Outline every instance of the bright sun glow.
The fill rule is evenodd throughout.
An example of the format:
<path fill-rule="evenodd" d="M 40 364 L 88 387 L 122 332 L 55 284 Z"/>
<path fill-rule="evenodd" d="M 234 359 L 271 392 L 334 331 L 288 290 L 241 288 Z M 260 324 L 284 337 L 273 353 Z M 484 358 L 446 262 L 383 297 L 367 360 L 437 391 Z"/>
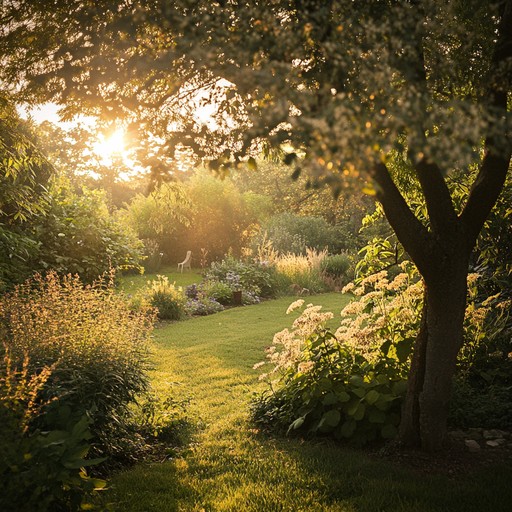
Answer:
<path fill-rule="evenodd" d="M 126 151 L 124 136 L 124 130 L 121 128 L 117 128 L 111 135 L 107 136 L 100 135 L 98 142 L 93 145 L 93 151 L 102 161 L 106 162 L 110 161 L 115 157 L 123 157 Z"/>

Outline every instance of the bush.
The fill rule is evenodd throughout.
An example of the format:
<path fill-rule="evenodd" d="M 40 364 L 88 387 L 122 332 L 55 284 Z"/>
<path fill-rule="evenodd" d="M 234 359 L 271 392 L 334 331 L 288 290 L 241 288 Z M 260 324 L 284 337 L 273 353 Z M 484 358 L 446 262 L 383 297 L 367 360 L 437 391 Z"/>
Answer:
<path fill-rule="evenodd" d="M 305 254 L 307 248 L 312 248 L 316 250 L 321 251 L 328 248 L 332 251 L 338 251 L 344 238 L 336 227 L 329 224 L 324 218 L 315 216 L 303 216 L 290 213 L 282 213 L 272 217 L 262 225 L 261 231 L 272 243 L 275 249 L 282 253 Z M 262 233 L 256 237 L 253 243 L 261 243 Z"/>
<path fill-rule="evenodd" d="M 32 427 L 39 416 L 44 413 L 48 402 L 42 398 L 44 388 L 51 374 L 51 368 L 45 367 L 37 374 L 29 375 L 27 357 L 18 371 L 14 368 L 7 349 L 0 364 L 0 447 L 2 454 L 0 461 L 0 476 L 3 482 L 0 504 L 3 510 L 30 511 L 79 510 L 89 505 L 95 491 L 104 487 L 105 481 L 89 478 L 84 467 L 96 464 L 102 460 L 84 460 L 89 449 L 90 427 L 91 420 L 84 414 L 78 421 L 71 417 L 70 410 L 66 405 L 59 412 L 61 419 L 59 429 L 41 431 Z"/>
<path fill-rule="evenodd" d="M 494 385 L 489 385 L 484 387 L 472 385 L 463 379 L 456 378 L 452 390 L 452 397 L 450 405 L 450 414 L 448 420 L 451 427 L 463 428 L 480 427 L 509 430 L 512 423 L 512 389 L 510 386 Z"/>
<path fill-rule="evenodd" d="M 343 292 L 352 292 L 355 297 L 341 312 L 342 322 L 334 334 L 324 328 L 324 323 L 333 315 L 321 313 L 320 308 L 310 305 L 294 323 L 291 332 L 287 329 L 276 335 L 267 357 L 274 368 L 265 378 L 277 377 L 272 393 L 262 394 L 254 404 L 253 419 L 263 427 L 311 434 L 328 434 L 361 444 L 375 439 L 393 437 L 399 420 L 400 402 L 404 392 L 413 344 L 419 328 L 423 297 L 423 287 L 416 270 L 408 261 L 399 265 L 402 272 L 392 279 L 383 271 L 346 286 Z M 503 330 L 507 323 L 510 303 L 494 296 L 480 302 L 474 288 L 479 277 L 471 273 L 468 277 L 469 293 L 464 329 L 465 343 L 459 355 L 457 377 L 450 420 L 454 426 L 504 427 L 510 419 L 510 358 L 497 341 L 503 339 Z M 497 407 L 484 407 L 485 415 L 475 411 L 475 403 L 479 404 L 489 399 Z M 300 306 L 304 303 L 300 299 L 291 306 Z"/>
<path fill-rule="evenodd" d="M 223 305 L 231 305 L 233 302 L 233 291 L 229 284 L 219 281 L 207 280 L 201 287 L 201 291 L 203 295 L 207 298 L 212 299 Z"/>
<path fill-rule="evenodd" d="M 73 190 L 70 184 L 61 180 L 51 188 L 51 196 L 47 213 L 31 223 L 35 240 L 40 241 L 40 249 L 36 259 L 31 262 L 32 269 L 44 270 L 54 270 L 61 275 L 78 273 L 84 282 L 91 283 L 111 268 L 117 269 L 140 268 L 139 264 L 142 258 L 143 245 L 132 230 L 115 215 L 109 214 L 105 192 L 97 190 L 93 191 L 84 187 L 78 192 Z"/>
<path fill-rule="evenodd" d="M 351 264 L 351 258 L 345 254 L 338 254 L 336 255 L 329 255 L 323 259 L 320 265 L 321 270 L 326 274 L 331 277 L 336 278 L 341 278 L 345 276 L 350 268 Z"/>
<path fill-rule="evenodd" d="M 241 289 L 248 292 L 252 292 L 261 297 L 274 297 L 278 291 L 278 282 L 275 268 L 271 265 L 266 264 L 241 261 L 229 256 L 219 262 L 214 262 L 206 273 L 206 280 L 219 281 L 228 284 L 233 291 Z"/>
<path fill-rule="evenodd" d="M 224 306 L 216 300 L 212 298 L 202 296 L 196 298 L 190 299 L 186 302 L 185 306 L 185 310 L 187 314 L 192 315 L 203 316 L 216 313 L 224 310 Z"/>
<path fill-rule="evenodd" d="M 164 276 L 157 276 L 157 279 L 149 283 L 149 289 L 147 293 L 150 304 L 157 309 L 157 314 L 160 319 L 171 320 L 180 320 L 185 312 L 186 298 L 181 287 L 177 287 L 169 282 L 168 278 Z"/>
<path fill-rule="evenodd" d="M 78 471 L 88 463 L 82 460 L 89 446 L 94 457 L 110 457 L 109 464 L 135 460 L 138 453 L 125 451 L 127 446 L 138 449 L 133 443 L 134 431 L 131 408 L 138 396 L 148 391 L 148 343 L 153 321 L 152 315 L 146 311 L 133 313 L 123 295 L 115 293 L 111 282 L 98 282 L 85 288 L 77 277 L 66 276 L 61 282 L 55 273 L 50 273 L 45 277 L 38 275 L 32 280 L 18 287 L 0 300 L 0 335 L 5 341 L 6 350 L 14 372 L 21 372 L 35 380 L 48 367 L 51 371 L 37 390 L 37 403 L 45 404 L 38 414 L 34 414 L 27 423 L 20 443 L 34 443 L 34 457 L 24 461 L 27 471 L 34 477 L 26 491 L 38 493 L 51 488 L 52 497 L 59 500 L 75 488 L 61 478 L 72 478 L 81 493 L 82 485 L 89 486 Z M 40 464 L 42 460 L 48 465 L 31 468 L 31 464 Z M 52 504 L 49 510 L 61 510 Z M 58 486 L 60 493 L 53 491 Z"/>
<path fill-rule="evenodd" d="M 332 313 L 322 313 L 319 306 L 309 305 L 294 323 L 292 332 L 286 329 L 276 335 L 267 356 L 273 367 L 270 374 L 262 376 L 267 379 L 277 376 L 277 382 L 272 385 L 273 391 L 262 394 L 253 404 L 252 413 L 254 422 L 262 427 L 289 433 L 295 432 L 310 435 L 329 435 L 339 439 L 346 439 L 360 446 L 374 440 L 392 438 L 396 435 L 401 403 L 406 387 L 403 370 L 396 360 L 380 353 L 378 358 L 373 359 L 357 352 L 354 348 L 338 340 L 323 324 L 332 317 Z M 289 311 L 304 303 L 300 300 L 290 307 Z"/>

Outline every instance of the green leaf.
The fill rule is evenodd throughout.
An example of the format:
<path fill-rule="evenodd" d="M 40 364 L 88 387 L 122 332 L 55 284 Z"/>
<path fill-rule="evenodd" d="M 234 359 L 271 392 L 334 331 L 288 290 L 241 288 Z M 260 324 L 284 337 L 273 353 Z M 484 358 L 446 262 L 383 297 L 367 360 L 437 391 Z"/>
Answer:
<path fill-rule="evenodd" d="M 349 378 L 349 382 L 351 386 L 355 386 L 362 387 L 365 385 L 364 379 L 359 375 L 353 375 Z"/>
<path fill-rule="evenodd" d="M 392 391 L 395 395 L 399 396 L 403 396 L 406 393 L 407 389 L 407 381 L 405 380 L 401 380 L 394 382 L 392 385 Z"/>
<path fill-rule="evenodd" d="M 328 411 L 323 415 L 321 420 L 319 424 L 319 428 L 324 425 L 328 427 L 334 428 L 335 427 L 339 424 L 341 418 L 341 414 L 340 411 L 336 410 L 333 409 Z"/>
<path fill-rule="evenodd" d="M 366 411 L 366 407 L 365 404 L 361 403 L 360 403 L 358 407 L 353 416 L 353 417 L 356 421 L 360 421 L 362 420 L 364 416 Z"/>
<path fill-rule="evenodd" d="M 366 394 L 365 399 L 366 402 L 371 405 L 375 403 L 379 398 L 380 394 L 379 392 L 373 389 Z"/>
<path fill-rule="evenodd" d="M 406 361 L 409 357 L 411 353 L 414 339 L 408 338 L 401 341 L 397 344 L 395 348 L 398 360 L 402 363 Z"/>
<path fill-rule="evenodd" d="M 292 430 L 296 430 L 299 429 L 304 423 L 305 419 L 303 416 L 296 419 L 296 420 L 291 423 L 288 429 L 288 432 Z"/>
<path fill-rule="evenodd" d="M 318 383 L 318 388 L 323 391 L 330 391 L 332 388 L 332 381 L 329 379 L 325 377 L 321 379 L 320 379 Z"/>
<path fill-rule="evenodd" d="M 339 398 L 336 394 L 331 392 L 326 395 L 323 400 L 322 403 L 327 406 L 335 404 L 339 402 Z"/>
<path fill-rule="evenodd" d="M 338 401 L 344 403 L 348 402 L 350 400 L 350 396 L 347 392 L 343 391 L 337 393 Z"/>

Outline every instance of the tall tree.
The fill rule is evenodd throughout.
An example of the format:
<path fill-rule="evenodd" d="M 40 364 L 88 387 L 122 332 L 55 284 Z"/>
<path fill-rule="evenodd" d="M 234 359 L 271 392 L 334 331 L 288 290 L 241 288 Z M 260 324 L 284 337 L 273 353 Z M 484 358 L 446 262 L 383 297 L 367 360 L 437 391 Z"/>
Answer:
<path fill-rule="evenodd" d="M 198 156 L 214 158 L 213 166 L 222 172 L 263 143 L 301 149 L 301 159 L 290 148 L 284 160 L 295 167 L 294 176 L 307 169 L 311 186 L 330 184 L 335 192 L 356 176 L 366 178 L 396 234 L 424 277 L 425 293 L 422 327 L 416 342 L 400 435 L 403 443 L 438 450 L 444 441 L 451 380 L 462 341 L 462 325 L 466 302 L 466 279 L 470 253 L 486 218 L 499 195 L 511 163 L 512 0 L 369 0 L 361 3 L 350 0 L 217 0 L 66 1 L 6 0 L 0 9 L 0 49 L 3 59 L 0 75 L 5 85 L 11 83 L 20 100 L 65 102 L 68 115 L 81 109 L 109 118 L 122 116 L 134 130 L 159 136 L 161 154 L 171 159 L 177 146 L 188 145 Z M 445 178 L 455 172 L 468 172 L 479 168 L 468 200 L 460 209 L 454 206 Z M 403 196 L 403 187 L 418 182 L 427 205 L 428 219 L 425 223 L 414 215 Z M 405 154 L 407 163 L 398 174 L 388 164 L 391 150 Z M 215 124 L 194 114 L 197 105 L 210 101 Z"/>

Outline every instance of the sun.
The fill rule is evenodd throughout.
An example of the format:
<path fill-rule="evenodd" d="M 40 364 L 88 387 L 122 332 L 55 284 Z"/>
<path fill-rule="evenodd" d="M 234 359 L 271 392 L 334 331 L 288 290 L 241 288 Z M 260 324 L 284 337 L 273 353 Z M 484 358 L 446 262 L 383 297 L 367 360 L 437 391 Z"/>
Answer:
<path fill-rule="evenodd" d="M 92 147 L 94 153 L 100 158 L 102 162 L 111 162 L 114 157 L 124 157 L 126 151 L 125 136 L 125 132 L 123 128 L 118 128 L 108 136 L 101 134 L 98 136 L 98 140 Z"/>

